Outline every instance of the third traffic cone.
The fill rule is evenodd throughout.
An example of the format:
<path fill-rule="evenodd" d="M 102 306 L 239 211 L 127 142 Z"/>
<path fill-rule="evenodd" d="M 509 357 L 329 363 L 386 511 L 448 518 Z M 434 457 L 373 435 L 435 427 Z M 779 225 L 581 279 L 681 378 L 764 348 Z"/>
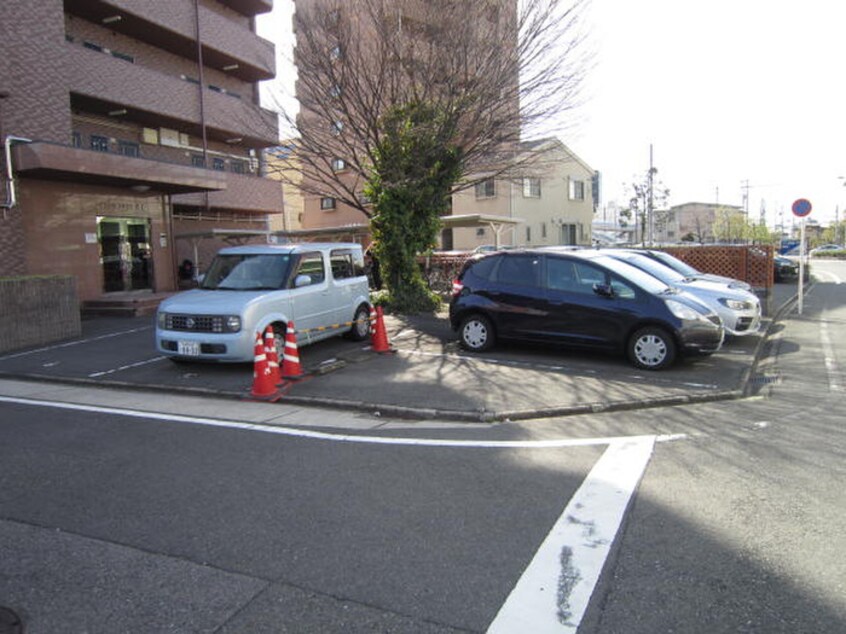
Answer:
<path fill-rule="evenodd" d="M 375 307 L 376 318 L 371 333 L 371 346 L 373 351 L 380 353 L 393 352 L 389 344 L 383 318 L 383 312 L 381 306 Z"/>
<path fill-rule="evenodd" d="M 267 361 L 264 344 L 260 333 L 257 333 L 255 342 L 254 378 L 251 393 L 251 397 L 263 400 L 275 400 L 279 395 L 269 367 Z"/>
<path fill-rule="evenodd" d="M 264 336 L 265 352 L 272 379 L 277 386 L 281 381 L 279 361 L 276 346 L 276 342 L 272 326 L 268 325 L 265 331 Z"/>
<path fill-rule="evenodd" d="M 283 353 L 282 378 L 287 379 L 298 379 L 304 376 L 298 353 L 295 330 L 293 321 L 289 321 L 287 327 L 284 351 Z"/>

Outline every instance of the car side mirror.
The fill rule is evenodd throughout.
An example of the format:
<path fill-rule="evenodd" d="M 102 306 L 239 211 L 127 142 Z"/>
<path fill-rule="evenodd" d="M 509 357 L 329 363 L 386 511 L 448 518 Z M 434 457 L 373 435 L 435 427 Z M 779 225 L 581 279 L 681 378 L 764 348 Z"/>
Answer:
<path fill-rule="evenodd" d="M 611 286 L 612 285 L 596 283 L 593 286 L 594 293 L 602 297 L 610 298 L 614 298 L 614 292 Z"/>
<path fill-rule="evenodd" d="M 310 275 L 304 274 L 300 274 L 295 278 L 294 287 L 298 288 L 311 285 L 312 283 L 312 279 Z"/>

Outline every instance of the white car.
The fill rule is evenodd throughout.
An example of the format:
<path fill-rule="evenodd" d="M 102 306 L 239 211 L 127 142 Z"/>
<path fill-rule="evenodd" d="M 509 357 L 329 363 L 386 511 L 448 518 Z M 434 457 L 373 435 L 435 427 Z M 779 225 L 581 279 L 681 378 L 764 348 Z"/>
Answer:
<path fill-rule="evenodd" d="M 254 360 L 256 336 L 272 325 L 279 357 L 283 351 L 288 322 L 294 322 L 298 346 L 341 334 L 360 341 L 369 335 L 370 306 L 368 285 L 361 246 L 354 243 L 309 243 L 296 245 L 255 245 L 225 248 L 217 254 L 198 288 L 179 293 L 162 302 L 157 312 L 156 345 L 160 353 L 176 361 L 195 360 L 234 362 L 250 362 Z"/>
<path fill-rule="evenodd" d="M 645 255 L 623 250 L 609 250 L 602 251 L 613 257 L 626 262 L 648 273 L 669 286 L 690 292 L 717 313 L 723 321 L 726 334 L 736 336 L 750 335 L 758 332 L 761 321 L 761 307 L 759 298 L 752 292 L 739 288 L 734 288 L 724 283 L 688 278 L 671 268 Z"/>
<path fill-rule="evenodd" d="M 751 291 L 751 286 L 746 282 L 732 278 L 704 272 L 698 270 L 678 258 L 664 251 L 644 249 L 640 250 L 631 249 L 631 252 L 645 255 L 673 269 L 687 278 L 694 280 L 701 280 L 712 282 L 725 284 L 732 288 L 736 288 L 748 291 Z"/>

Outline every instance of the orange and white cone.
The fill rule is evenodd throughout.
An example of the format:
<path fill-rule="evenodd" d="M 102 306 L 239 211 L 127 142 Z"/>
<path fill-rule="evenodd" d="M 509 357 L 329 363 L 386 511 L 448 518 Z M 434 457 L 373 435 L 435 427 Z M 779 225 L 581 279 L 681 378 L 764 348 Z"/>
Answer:
<path fill-rule="evenodd" d="M 272 377 L 265 352 L 265 347 L 260 334 L 261 333 L 257 333 L 254 350 L 255 351 L 253 383 L 251 393 L 251 397 L 263 400 L 276 400 L 279 396 L 276 385 Z"/>
<path fill-rule="evenodd" d="M 283 355 L 282 374 L 282 378 L 287 379 L 298 379 L 305 376 L 300 363 L 296 340 L 296 334 L 293 321 L 289 321 L 287 327 L 285 345 Z"/>
<path fill-rule="evenodd" d="M 379 306 L 375 308 L 376 317 L 374 321 L 374 326 L 371 332 L 371 344 L 372 350 L 378 353 L 382 353 L 393 352 L 389 344 L 384 322 L 382 308 Z"/>
<path fill-rule="evenodd" d="M 276 343 L 272 326 L 269 324 L 265 331 L 264 336 L 265 352 L 272 379 L 277 386 L 281 381 L 281 374 L 278 356 L 276 349 Z"/>

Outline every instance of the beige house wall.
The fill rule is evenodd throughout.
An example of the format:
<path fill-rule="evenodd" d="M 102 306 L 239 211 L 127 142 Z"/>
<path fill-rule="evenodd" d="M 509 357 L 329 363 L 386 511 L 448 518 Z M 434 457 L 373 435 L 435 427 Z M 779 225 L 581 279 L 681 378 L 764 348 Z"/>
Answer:
<path fill-rule="evenodd" d="M 523 179 L 501 179 L 496 181 L 496 195 L 491 198 L 477 198 L 475 188 L 469 188 L 453 196 L 453 215 L 476 214 L 498 215 L 523 221 L 515 227 L 503 229 L 500 238 L 500 245 L 527 246 L 547 246 L 567 244 L 588 245 L 592 243 L 591 225 L 595 214 L 591 183 L 594 171 L 558 140 L 548 142 L 552 145 L 533 168 L 526 171 L 528 177 L 540 179 L 540 197 L 525 196 Z M 480 246 L 494 244 L 495 238 L 493 230 L 489 227 L 453 229 L 453 250 L 472 250 Z M 571 182 L 582 182 L 583 199 L 571 198 Z"/>

